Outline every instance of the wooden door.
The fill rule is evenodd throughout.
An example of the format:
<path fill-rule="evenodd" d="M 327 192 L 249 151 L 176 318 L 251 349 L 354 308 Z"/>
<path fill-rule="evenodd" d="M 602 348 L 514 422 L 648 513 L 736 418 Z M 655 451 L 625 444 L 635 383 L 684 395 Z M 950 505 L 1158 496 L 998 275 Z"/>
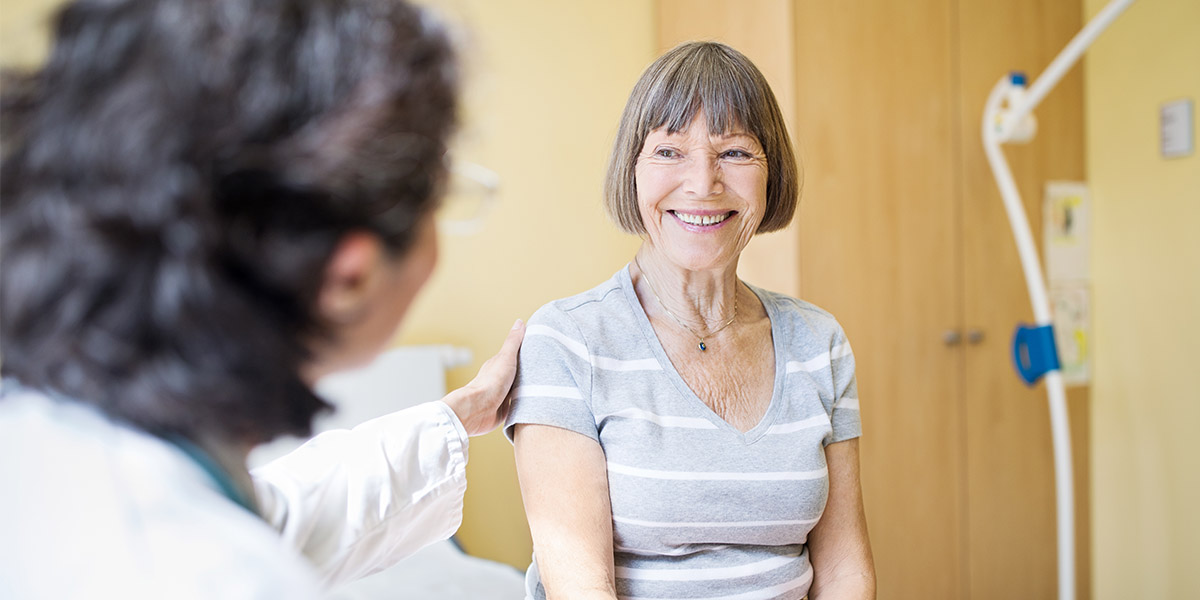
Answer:
<path fill-rule="evenodd" d="M 952 598 L 961 596 L 960 403 L 961 352 L 943 342 L 941 334 L 959 324 L 958 212 L 955 202 L 956 134 L 954 113 L 949 0 L 891 3 L 760 2 L 732 3 L 665 0 L 659 2 L 662 48 L 690 39 L 718 39 L 741 49 L 765 72 L 789 120 L 805 177 L 800 212 L 790 232 L 755 240 L 742 258 L 742 277 L 806 299 L 831 311 L 844 324 L 856 354 L 865 433 L 861 443 L 864 494 L 882 598 Z"/>
<path fill-rule="evenodd" d="M 797 130 L 807 175 L 800 226 L 801 289 L 803 297 L 832 311 L 844 325 L 856 354 L 864 429 L 862 441 L 863 487 L 881 599 L 962 598 L 961 405 L 961 351 L 942 337 L 944 332 L 958 332 L 960 320 L 959 214 L 956 193 L 957 134 L 954 104 L 951 9 L 949 0 L 912 0 L 901 3 L 866 0 L 853 2 L 796 2 Z"/>

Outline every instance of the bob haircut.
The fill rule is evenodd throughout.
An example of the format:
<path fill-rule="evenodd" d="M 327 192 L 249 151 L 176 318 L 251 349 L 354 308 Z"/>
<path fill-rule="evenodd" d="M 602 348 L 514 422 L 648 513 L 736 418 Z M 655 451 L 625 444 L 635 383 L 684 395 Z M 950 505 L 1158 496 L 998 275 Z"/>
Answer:
<path fill-rule="evenodd" d="M 53 54 L 38 72 L 13 78 L 3 93 L 5 143 L 0 181 L 0 350 L 3 375 L 27 387 L 70 398 L 155 435 L 256 444 L 286 433 L 306 435 L 316 412 L 329 408 L 300 377 L 316 343 L 331 339 L 333 328 L 317 314 L 316 300 L 330 255 L 348 232 L 370 232 L 395 256 L 403 256 L 416 237 L 417 225 L 435 207 L 445 176 L 445 149 L 456 122 L 457 66 L 448 34 L 417 7 L 395 0 L 80 0 L 57 15 Z"/>
<path fill-rule="evenodd" d="M 604 201 L 607 214 L 625 232 L 640 236 L 646 233 L 639 211 L 635 177 L 635 167 L 646 138 L 651 131 L 666 126 L 670 134 L 686 129 L 700 109 L 706 112 L 709 131 L 715 135 L 741 129 L 755 136 L 766 152 L 768 171 L 765 214 L 756 234 L 776 231 L 788 226 L 794 214 L 801 188 L 800 174 L 779 106 L 765 78 L 749 59 L 733 48 L 717 42 L 687 42 L 676 47 L 654 61 L 644 72 L 631 93 L 624 110 L 608 165 L 604 188 Z"/>

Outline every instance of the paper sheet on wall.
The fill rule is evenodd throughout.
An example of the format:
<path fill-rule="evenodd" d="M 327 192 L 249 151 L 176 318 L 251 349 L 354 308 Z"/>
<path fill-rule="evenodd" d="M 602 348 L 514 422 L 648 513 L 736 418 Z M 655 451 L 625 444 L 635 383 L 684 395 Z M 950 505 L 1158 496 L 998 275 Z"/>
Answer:
<path fill-rule="evenodd" d="M 1086 284 L 1064 284 L 1050 288 L 1049 293 L 1053 316 L 1055 339 L 1058 351 L 1062 376 L 1066 385 L 1087 385 L 1090 380 L 1090 360 L 1092 340 L 1090 330 L 1090 291 Z"/>
<path fill-rule="evenodd" d="M 1047 182 L 1044 199 L 1043 246 L 1056 341 L 1064 382 L 1068 385 L 1086 385 L 1090 379 L 1091 332 L 1090 326 L 1090 196 L 1084 182 Z"/>
<path fill-rule="evenodd" d="M 1047 277 L 1050 287 L 1067 282 L 1090 282 L 1090 201 L 1087 187 L 1084 183 L 1053 181 L 1046 184 L 1044 206 L 1043 237 Z"/>

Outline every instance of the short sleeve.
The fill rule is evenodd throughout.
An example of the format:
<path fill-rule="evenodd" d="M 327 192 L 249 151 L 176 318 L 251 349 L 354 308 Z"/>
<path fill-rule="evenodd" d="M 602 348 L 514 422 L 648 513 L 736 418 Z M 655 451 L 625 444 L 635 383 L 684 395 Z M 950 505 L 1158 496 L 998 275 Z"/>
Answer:
<path fill-rule="evenodd" d="M 506 437 L 511 441 L 516 424 L 537 424 L 554 426 L 579 433 L 599 442 L 598 431 L 591 405 L 591 366 L 588 349 L 579 327 L 569 315 L 553 304 L 548 304 L 537 311 L 529 320 L 520 352 L 513 401 L 504 429 Z"/>
<path fill-rule="evenodd" d="M 826 445 L 858 437 L 862 434 L 855 369 L 855 360 L 850 344 L 840 326 L 833 340 L 830 352 L 831 375 L 834 394 L 830 414 L 832 433 L 827 440 Z"/>

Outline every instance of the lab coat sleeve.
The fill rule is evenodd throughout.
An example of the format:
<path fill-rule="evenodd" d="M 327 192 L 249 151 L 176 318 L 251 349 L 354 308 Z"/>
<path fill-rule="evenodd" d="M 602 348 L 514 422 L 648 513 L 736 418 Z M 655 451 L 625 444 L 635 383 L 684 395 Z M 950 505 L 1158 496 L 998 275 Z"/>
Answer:
<path fill-rule="evenodd" d="M 365 422 L 351 430 L 333 430 L 318 435 L 298 449 L 252 472 L 261 515 L 281 534 L 285 542 L 300 551 L 313 564 L 327 587 L 352 581 L 387 568 L 425 546 L 451 536 L 461 524 L 463 499 L 466 487 L 468 435 L 453 411 L 441 401 L 427 403 Z"/>

